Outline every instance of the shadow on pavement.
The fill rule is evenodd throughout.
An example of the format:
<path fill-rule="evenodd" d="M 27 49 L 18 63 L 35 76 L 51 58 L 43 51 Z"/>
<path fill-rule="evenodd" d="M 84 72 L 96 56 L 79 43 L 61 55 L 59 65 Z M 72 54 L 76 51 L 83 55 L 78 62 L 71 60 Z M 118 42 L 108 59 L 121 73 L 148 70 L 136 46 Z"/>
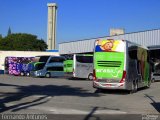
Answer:
<path fill-rule="evenodd" d="M 4 93 L 0 92 L 3 95 L 0 95 L 4 98 L 0 99 L 0 112 L 3 112 L 9 110 L 16 111 L 27 108 L 33 106 L 34 106 L 45 103 L 49 101 L 48 97 L 51 96 L 51 97 L 58 96 L 71 96 L 88 97 L 96 97 L 101 96 L 95 93 L 88 92 L 87 90 L 83 90 L 82 88 L 75 87 L 71 87 L 67 85 L 44 85 L 46 86 L 35 85 L 23 86 L 7 84 L 1 84 L 0 82 L 0 86 L 12 87 L 14 86 L 19 91 L 15 93 Z M 15 101 L 21 101 L 19 100 L 29 97 L 34 95 L 38 95 L 43 96 L 32 101 L 21 103 L 20 103 L 13 105 L 12 105 L 8 107 L 4 105 L 7 103 L 9 103 Z M 6 97 L 3 97 L 4 96 Z"/>
<path fill-rule="evenodd" d="M 101 118 L 99 114 L 95 114 L 97 110 L 114 110 L 119 111 L 121 109 L 116 109 L 103 107 L 93 107 L 93 108 L 90 113 L 86 116 L 85 116 L 84 120 L 91 120 L 92 119 L 97 120 L 101 120 Z"/>
<path fill-rule="evenodd" d="M 92 83 L 92 81 L 86 78 L 80 78 L 70 77 L 66 79 L 69 79 L 67 80 L 79 81 L 91 81 Z"/>
<path fill-rule="evenodd" d="M 149 103 L 158 111 L 156 112 L 160 113 L 160 102 L 156 102 L 153 98 L 155 97 L 151 96 L 147 95 L 149 94 L 145 94 L 145 97 L 150 99 L 152 102 L 153 103 Z"/>

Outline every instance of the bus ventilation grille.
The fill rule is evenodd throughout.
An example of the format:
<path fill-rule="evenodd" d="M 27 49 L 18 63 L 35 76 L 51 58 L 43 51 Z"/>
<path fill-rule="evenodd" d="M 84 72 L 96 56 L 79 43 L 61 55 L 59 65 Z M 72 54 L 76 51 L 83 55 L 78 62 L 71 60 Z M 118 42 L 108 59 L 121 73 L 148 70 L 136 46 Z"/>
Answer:
<path fill-rule="evenodd" d="M 97 64 L 98 62 L 98 66 L 105 67 L 120 67 L 121 65 L 121 61 L 98 61 Z"/>

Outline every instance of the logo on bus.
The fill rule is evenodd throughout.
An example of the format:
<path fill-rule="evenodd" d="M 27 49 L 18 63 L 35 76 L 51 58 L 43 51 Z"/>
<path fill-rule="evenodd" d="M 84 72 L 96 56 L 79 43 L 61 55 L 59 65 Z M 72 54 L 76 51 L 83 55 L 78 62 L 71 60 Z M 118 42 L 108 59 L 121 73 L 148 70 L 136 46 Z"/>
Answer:
<path fill-rule="evenodd" d="M 96 69 L 96 72 L 99 73 L 105 73 L 109 74 L 113 77 L 117 77 L 122 74 L 123 71 L 117 68 L 113 68 L 115 69 Z"/>

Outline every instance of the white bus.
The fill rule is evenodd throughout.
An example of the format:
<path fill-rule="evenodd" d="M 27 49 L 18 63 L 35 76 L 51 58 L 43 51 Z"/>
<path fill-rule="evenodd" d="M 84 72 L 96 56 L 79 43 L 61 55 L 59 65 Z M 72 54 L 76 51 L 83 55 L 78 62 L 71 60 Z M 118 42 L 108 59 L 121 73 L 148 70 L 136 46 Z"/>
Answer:
<path fill-rule="evenodd" d="M 61 56 L 37 56 L 36 59 L 37 57 L 37 61 L 33 63 L 34 67 L 32 68 L 34 68 L 30 73 L 31 76 L 36 77 L 46 77 L 48 78 L 53 77 L 57 77 L 64 76 L 63 61 L 64 63 L 65 58 Z"/>
<path fill-rule="evenodd" d="M 151 82 L 150 73 L 151 71 L 149 61 L 148 49 L 139 45 L 130 42 L 125 40 L 98 40 L 95 42 L 94 59 L 94 74 L 93 87 L 99 89 L 117 89 L 128 90 L 134 92 L 136 92 L 138 88 L 147 86 L 148 87 L 149 87 Z"/>
<path fill-rule="evenodd" d="M 78 78 L 86 78 L 90 80 L 94 79 L 93 78 L 93 55 L 89 54 L 74 54 L 73 59 L 73 77 Z"/>

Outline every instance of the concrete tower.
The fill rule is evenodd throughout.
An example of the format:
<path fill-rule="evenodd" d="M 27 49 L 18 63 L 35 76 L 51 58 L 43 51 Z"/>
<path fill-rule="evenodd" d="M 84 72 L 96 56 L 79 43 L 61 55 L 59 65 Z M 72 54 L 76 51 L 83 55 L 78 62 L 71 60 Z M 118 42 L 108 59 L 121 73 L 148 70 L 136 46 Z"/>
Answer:
<path fill-rule="evenodd" d="M 57 9 L 57 5 L 54 3 L 49 3 L 47 4 L 48 8 L 48 25 L 47 38 L 48 50 L 52 50 L 56 48 L 56 19 Z"/>

